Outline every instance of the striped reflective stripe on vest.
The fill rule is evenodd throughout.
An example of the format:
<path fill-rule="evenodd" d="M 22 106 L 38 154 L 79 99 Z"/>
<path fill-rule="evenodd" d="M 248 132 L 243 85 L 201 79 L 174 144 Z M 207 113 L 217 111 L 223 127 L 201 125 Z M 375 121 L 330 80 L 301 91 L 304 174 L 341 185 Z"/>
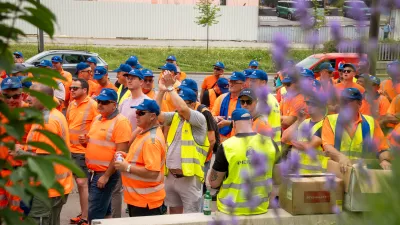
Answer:
<path fill-rule="evenodd" d="M 87 164 L 96 165 L 107 166 L 107 168 L 110 164 L 110 161 L 103 161 L 99 160 L 87 159 L 86 157 L 86 162 Z"/>
<path fill-rule="evenodd" d="M 123 186 L 124 190 L 128 192 L 134 192 L 138 194 L 149 194 L 154 193 L 163 189 L 164 189 L 164 183 L 162 183 L 154 187 L 144 188 L 138 188 Z"/>
<path fill-rule="evenodd" d="M 180 144 L 182 146 L 195 146 L 197 151 L 197 152 L 206 157 L 208 156 L 208 152 L 201 148 L 197 146 L 195 142 L 194 141 L 182 140 L 177 142 L 179 143 L 177 144 Z"/>
<path fill-rule="evenodd" d="M 118 114 L 113 120 L 110 126 L 107 131 L 106 135 L 106 139 L 105 140 L 101 140 L 90 138 L 89 139 L 89 143 L 91 143 L 105 147 L 109 147 L 114 148 L 116 147 L 116 143 L 111 141 L 112 136 L 115 125 L 117 121 L 121 116 L 121 114 Z M 100 119 L 101 115 L 99 115 L 94 119 Z"/>
<path fill-rule="evenodd" d="M 253 203 L 247 202 L 238 202 L 240 203 L 235 203 L 235 208 L 250 208 L 250 204 L 253 205 Z M 229 205 L 231 201 L 231 198 L 230 200 L 227 198 L 222 198 L 221 200 L 220 198 L 221 203 L 225 205 Z M 265 197 L 260 199 L 259 200 L 258 204 L 255 205 L 259 205 L 263 203 L 269 202 L 269 197 Z"/>
<path fill-rule="evenodd" d="M 134 167 L 135 166 L 139 156 L 142 151 L 142 148 L 144 144 L 144 142 L 151 138 L 154 143 L 155 139 L 159 140 L 161 144 L 165 145 L 164 144 L 164 141 L 159 138 L 156 134 L 157 129 L 152 129 L 148 132 L 150 132 L 150 135 L 142 140 L 140 144 L 138 146 L 137 150 L 134 155 L 131 161 L 131 163 Z M 164 176 L 160 171 L 159 175 L 155 179 L 149 178 L 144 178 L 128 172 L 124 171 L 122 175 L 128 178 L 140 181 L 149 182 L 159 182 L 163 180 Z M 165 162 L 164 161 L 166 160 L 162 160 L 161 165 L 161 167 L 163 167 Z"/>
<path fill-rule="evenodd" d="M 55 114 L 51 114 L 50 117 L 51 118 L 57 121 L 58 121 L 59 125 L 60 123 L 61 131 L 61 136 L 64 140 L 66 139 L 66 135 L 67 131 L 66 132 L 66 127 L 64 127 L 62 122 L 60 118 L 59 117 L 54 115 Z"/>
<path fill-rule="evenodd" d="M 90 99 L 88 101 L 88 104 L 84 111 L 84 114 L 82 118 L 81 124 L 79 129 L 69 129 L 70 133 L 73 134 L 79 134 L 77 135 L 85 134 L 89 131 L 85 130 L 85 122 L 87 119 L 91 110 L 89 109 L 92 107 L 94 100 Z M 68 111 L 70 111 L 69 109 Z"/>
<path fill-rule="evenodd" d="M 271 184 L 272 184 L 272 179 L 266 179 L 268 180 L 253 182 L 251 183 L 252 187 L 266 187 Z M 224 184 L 223 183 L 222 188 L 227 189 L 231 188 L 232 189 L 237 189 L 239 190 L 243 189 L 243 186 L 248 184 L 240 184 L 234 183 L 230 183 L 228 184 Z"/>

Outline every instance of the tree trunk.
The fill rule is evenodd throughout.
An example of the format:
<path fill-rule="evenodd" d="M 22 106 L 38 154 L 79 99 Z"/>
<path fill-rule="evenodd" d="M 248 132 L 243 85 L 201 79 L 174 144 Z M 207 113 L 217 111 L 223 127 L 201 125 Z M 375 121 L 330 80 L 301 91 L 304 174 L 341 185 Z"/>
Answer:
<path fill-rule="evenodd" d="M 207 25 L 207 45 L 206 50 L 207 48 L 207 53 L 208 55 L 209 45 L 209 25 Z"/>
<path fill-rule="evenodd" d="M 379 31 L 380 27 L 379 26 L 380 18 L 380 14 L 377 10 L 373 10 L 371 15 L 370 22 L 369 36 L 369 40 L 377 40 L 377 43 L 379 43 Z M 370 65 L 370 69 L 369 73 L 374 75 L 376 74 L 377 54 L 377 49 L 371 48 L 370 48 L 368 52 L 368 56 Z M 371 7 L 377 9 L 379 4 L 378 0 L 372 0 Z"/>

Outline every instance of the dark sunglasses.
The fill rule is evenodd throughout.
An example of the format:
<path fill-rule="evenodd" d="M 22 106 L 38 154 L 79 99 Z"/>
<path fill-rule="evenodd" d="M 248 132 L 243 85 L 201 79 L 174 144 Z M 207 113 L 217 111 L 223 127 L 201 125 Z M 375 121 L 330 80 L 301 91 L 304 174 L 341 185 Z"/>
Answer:
<path fill-rule="evenodd" d="M 17 58 L 23 58 L 19 55 L 14 55 L 16 59 Z"/>
<path fill-rule="evenodd" d="M 353 72 L 353 70 L 343 70 L 343 73 L 349 73 Z"/>
<path fill-rule="evenodd" d="M 109 105 L 109 104 L 114 102 L 109 100 L 104 101 L 100 100 L 97 100 L 97 103 L 103 105 Z"/>
<path fill-rule="evenodd" d="M 136 113 L 137 116 L 143 116 L 147 113 L 151 113 L 147 111 L 143 111 L 137 110 Z"/>
<path fill-rule="evenodd" d="M 248 104 L 246 105 L 251 105 L 253 102 L 253 100 L 240 100 L 240 104 L 243 105 Z"/>
<path fill-rule="evenodd" d="M 221 71 L 223 69 L 216 67 L 214 67 L 214 70 Z"/>
<path fill-rule="evenodd" d="M 13 95 L 3 94 L 3 96 L 7 99 L 11 99 L 11 98 L 16 100 L 16 99 L 20 98 L 21 94 L 17 94 Z"/>
<path fill-rule="evenodd" d="M 69 89 L 75 91 L 76 91 L 82 87 L 78 87 L 72 86 L 74 87 L 70 87 Z"/>

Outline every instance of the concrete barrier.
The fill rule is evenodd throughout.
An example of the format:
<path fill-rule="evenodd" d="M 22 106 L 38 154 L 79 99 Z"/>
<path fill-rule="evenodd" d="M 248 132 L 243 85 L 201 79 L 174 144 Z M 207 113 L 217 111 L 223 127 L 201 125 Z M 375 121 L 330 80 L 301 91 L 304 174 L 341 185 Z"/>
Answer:
<path fill-rule="evenodd" d="M 223 224 L 234 224 L 230 222 L 232 218 L 229 216 L 218 212 L 214 212 L 209 216 L 203 215 L 202 213 L 182 214 L 142 217 L 126 218 L 112 219 L 96 220 L 92 222 L 92 225 L 112 225 L 116 224 L 121 225 L 207 225 L 218 218 L 227 221 Z M 338 224 L 338 219 L 344 216 L 347 217 L 345 221 L 348 221 L 349 213 L 343 213 L 340 217 L 334 214 L 312 215 L 293 216 L 282 209 L 278 209 L 279 220 L 272 210 L 265 214 L 255 216 L 237 217 L 238 224 L 241 225 L 249 224 L 254 225 L 276 225 L 280 224 L 291 225 L 300 225 L 323 224 Z"/>

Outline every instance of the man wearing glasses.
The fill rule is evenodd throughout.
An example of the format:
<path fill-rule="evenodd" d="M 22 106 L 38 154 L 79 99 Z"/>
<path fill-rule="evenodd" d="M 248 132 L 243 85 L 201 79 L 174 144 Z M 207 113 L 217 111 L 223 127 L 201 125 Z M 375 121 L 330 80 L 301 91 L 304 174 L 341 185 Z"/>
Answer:
<path fill-rule="evenodd" d="M 338 102 L 334 86 L 333 79 L 332 81 L 334 68 L 332 66 L 329 62 L 324 62 L 319 66 L 320 76 L 321 77 L 317 78 L 320 82 L 321 83 L 321 87 L 320 91 L 325 94 L 328 99 L 328 106 L 327 104 L 328 109 L 328 113 L 331 114 L 336 112 L 338 104 Z"/>
<path fill-rule="evenodd" d="M 70 90 L 72 100 L 66 112 L 66 119 L 67 119 L 70 136 L 70 143 L 68 143 L 70 148 L 72 158 L 75 162 L 86 174 L 86 178 L 75 178 L 78 188 L 81 212 L 77 217 L 69 219 L 72 224 L 78 224 L 87 223 L 88 215 L 88 175 L 87 173 L 88 169 L 85 162 L 85 156 L 86 148 L 79 143 L 79 135 L 87 135 L 93 120 L 99 114 L 97 111 L 97 102 L 88 96 L 89 86 L 86 80 L 78 78 L 74 78 L 71 83 Z"/>
<path fill-rule="evenodd" d="M 154 77 L 153 72 L 149 69 L 144 69 L 140 72 L 142 72 L 144 78 L 142 88 L 143 93 L 149 97 L 151 99 L 155 99 L 156 95 L 156 93 L 153 88 L 154 86 Z"/>
<path fill-rule="evenodd" d="M 81 62 L 77 64 L 76 69 L 76 73 L 75 73 L 78 77 L 87 81 L 89 85 L 89 89 L 88 96 L 91 97 L 95 95 L 95 91 L 96 91 L 99 85 L 95 82 L 91 80 L 91 77 L 93 72 L 89 64 L 88 64 L 84 62 Z"/>
<path fill-rule="evenodd" d="M 246 79 L 245 75 L 241 72 L 233 72 L 230 78 L 229 85 L 229 92 L 218 97 L 215 101 L 212 111 L 212 113 L 216 120 L 218 124 L 221 139 L 221 143 L 228 138 L 232 136 L 232 122 L 231 118 L 232 112 L 236 109 L 241 107 L 238 98 L 240 91 L 244 88 L 244 84 Z"/>
<path fill-rule="evenodd" d="M 341 96 L 340 95 L 344 89 L 349 88 L 354 88 L 358 89 L 361 93 L 362 95 L 365 91 L 365 89 L 360 85 L 354 82 L 353 78 L 355 77 L 357 69 L 356 68 L 353 64 L 347 63 L 343 65 L 343 80 L 339 83 L 335 85 L 337 96 Z"/>
<path fill-rule="evenodd" d="M 209 89 L 213 88 L 216 84 L 218 80 L 222 75 L 223 77 L 225 67 L 224 63 L 220 62 L 215 62 L 217 63 L 212 66 L 214 66 L 214 70 L 213 75 L 212 75 L 205 77 L 205 78 L 201 86 L 200 101 L 202 100 L 204 92 Z"/>
<path fill-rule="evenodd" d="M 380 164 L 383 169 L 391 169 L 391 162 L 390 164 L 391 157 L 389 151 L 387 151 L 389 147 L 378 122 L 372 116 L 363 115 L 359 112 L 362 104 L 363 97 L 360 91 L 355 88 L 347 88 L 342 91 L 340 98 L 340 110 L 339 114 L 328 115 L 323 122 L 322 131 L 322 142 L 324 150 L 331 159 L 339 163 L 342 172 L 347 171 L 347 166 L 351 166 L 352 164 L 351 160 L 356 160 L 362 158 L 374 158 L 378 157 Z"/>
<path fill-rule="evenodd" d="M 170 126 L 167 138 L 168 149 L 166 160 L 166 165 L 168 172 L 165 183 L 166 197 L 165 201 L 170 210 L 170 214 L 193 213 L 200 212 L 200 204 L 202 193 L 202 183 L 204 179 L 204 174 L 203 169 L 209 148 L 209 143 L 207 135 L 207 131 L 206 120 L 203 114 L 195 109 L 197 98 L 196 92 L 188 88 L 181 88 L 178 95 L 171 86 L 175 83 L 172 73 L 166 72 L 160 81 L 158 94 L 156 100 L 159 105 L 161 104 L 164 94 L 168 91 L 177 111 L 175 112 L 164 112 L 159 115 L 158 119 L 161 125 Z"/>
<path fill-rule="evenodd" d="M 13 53 L 14 59 L 14 63 L 24 63 L 24 57 L 22 53 L 23 52 L 18 51 L 16 51 Z"/>
<path fill-rule="evenodd" d="M 164 187 L 165 160 L 166 152 L 166 148 L 164 136 L 162 130 L 158 124 L 158 117 L 160 113 L 160 109 L 155 100 L 145 99 L 142 103 L 136 106 L 131 106 L 136 110 L 138 125 L 142 131 L 137 135 L 128 152 L 124 160 L 115 162 L 115 168 L 122 172 L 122 183 L 124 187 L 124 201 L 128 204 L 129 216 L 131 217 L 142 216 L 161 215 L 165 213 L 166 209 L 163 203 L 166 195 Z M 124 151 L 118 153 L 125 155 Z"/>
<path fill-rule="evenodd" d="M 94 219 L 102 219 L 111 217 L 111 203 L 112 193 L 117 183 L 120 179 L 120 172 L 115 170 L 114 163 L 114 156 L 117 151 L 127 152 L 129 147 L 128 144 L 132 133 L 130 124 L 128 119 L 119 113 L 117 106 L 117 93 L 112 89 L 104 88 L 96 98 L 98 104 L 97 108 L 100 115 L 95 118 L 91 125 L 87 136 L 81 135 L 79 138 L 80 143 L 86 148 L 86 164 L 89 170 L 89 200 L 88 219 L 89 223 Z"/>

